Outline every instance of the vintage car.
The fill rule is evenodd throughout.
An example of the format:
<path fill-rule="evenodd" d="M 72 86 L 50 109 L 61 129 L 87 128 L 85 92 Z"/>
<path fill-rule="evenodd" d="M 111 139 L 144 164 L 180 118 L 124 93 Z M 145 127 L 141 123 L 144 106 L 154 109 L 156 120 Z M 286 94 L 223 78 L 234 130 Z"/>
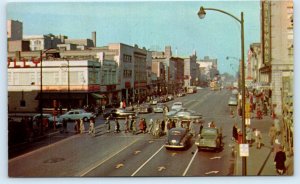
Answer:
<path fill-rule="evenodd" d="M 132 116 L 130 117 L 135 118 L 136 116 L 136 112 L 132 111 L 129 111 L 125 109 L 121 108 L 116 108 L 118 109 L 112 109 L 112 110 L 108 112 L 103 114 L 103 118 L 112 117 L 110 118 L 115 118 L 119 119 L 128 117 Z"/>
<path fill-rule="evenodd" d="M 183 108 L 179 110 L 174 114 L 173 114 L 171 119 L 189 120 L 201 120 L 202 118 L 202 114 L 198 113 L 194 112 L 196 111 L 189 110 L 185 108 Z"/>
<path fill-rule="evenodd" d="M 238 105 L 238 101 L 236 96 L 230 96 L 228 101 L 228 105 L 231 106 L 237 106 Z"/>
<path fill-rule="evenodd" d="M 163 113 L 164 112 L 164 108 L 166 108 L 166 105 L 162 104 L 163 103 L 159 103 L 153 108 L 153 112 L 158 113 Z"/>
<path fill-rule="evenodd" d="M 151 100 L 150 101 L 150 105 L 157 105 L 157 104 L 159 100 L 160 99 L 153 99 Z"/>
<path fill-rule="evenodd" d="M 173 128 L 168 131 L 168 134 L 167 139 L 165 145 L 164 145 L 166 149 L 170 149 L 172 148 L 176 149 L 180 149 L 188 148 L 189 145 L 190 147 L 192 135 L 186 128 L 176 127 L 178 128 Z"/>
<path fill-rule="evenodd" d="M 174 102 L 172 106 L 171 105 L 171 109 L 177 110 L 181 110 L 179 109 L 183 108 L 183 103 L 178 101 L 179 102 Z"/>
<path fill-rule="evenodd" d="M 206 149 L 209 150 L 214 150 L 216 151 L 221 149 L 222 145 L 222 134 L 218 128 L 203 128 L 200 134 L 196 137 L 195 144 L 198 148 L 198 150 Z"/>
<path fill-rule="evenodd" d="M 142 104 L 140 105 L 133 109 L 135 109 L 135 112 L 142 113 L 149 113 L 153 112 L 153 108 L 148 104 Z"/>
<path fill-rule="evenodd" d="M 53 127 L 54 122 L 56 126 L 57 127 L 61 127 L 62 125 L 62 118 L 57 116 L 55 117 L 51 114 L 43 113 L 42 116 L 43 114 L 43 119 L 46 119 L 44 118 L 48 119 L 49 123 L 49 126 L 52 127 Z M 38 115 L 33 116 L 33 121 L 38 121 L 40 119 L 41 115 L 40 114 L 36 114 Z"/>
<path fill-rule="evenodd" d="M 72 110 L 71 110 L 60 116 L 60 119 L 63 120 L 71 121 L 79 119 L 83 119 L 83 121 L 87 121 L 92 118 L 94 118 L 97 116 L 93 113 L 87 112 L 85 110 L 81 109 L 74 109 Z"/>

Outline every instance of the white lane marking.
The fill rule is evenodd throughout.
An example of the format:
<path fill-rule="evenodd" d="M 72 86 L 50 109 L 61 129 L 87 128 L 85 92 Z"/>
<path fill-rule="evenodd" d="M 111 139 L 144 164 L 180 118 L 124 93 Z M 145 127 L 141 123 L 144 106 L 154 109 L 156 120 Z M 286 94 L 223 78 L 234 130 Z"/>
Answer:
<path fill-rule="evenodd" d="M 81 171 L 81 173 L 74 175 L 77 176 L 81 176 L 81 177 L 85 175 L 101 165 L 112 158 L 116 155 L 118 154 L 133 144 L 139 140 L 140 139 L 137 139 L 133 141 L 133 142 L 126 146 L 121 149 L 114 154 L 102 161 L 96 163 L 92 165 L 83 171 Z"/>
<path fill-rule="evenodd" d="M 131 176 L 133 176 L 137 174 L 151 159 L 157 154 L 158 154 L 159 151 L 163 148 L 164 148 L 164 145 L 160 147 L 150 158 L 137 169 Z"/>
<path fill-rule="evenodd" d="M 136 150 L 134 153 L 134 155 L 136 155 L 140 153 L 141 151 L 140 150 Z"/>
<path fill-rule="evenodd" d="M 210 158 L 211 160 L 216 159 L 221 159 L 221 157 L 219 156 L 214 157 Z"/>
<path fill-rule="evenodd" d="M 218 171 L 211 171 L 204 173 L 207 175 L 212 174 L 216 174 L 220 172 Z"/>
<path fill-rule="evenodd" d="M 198 152 L 198 150 L 197 148 L 194 152 L 194 154 L 187 167 L 184 172 L 182 176 L 185 176 L 189 169 L 192 163 Z"/>

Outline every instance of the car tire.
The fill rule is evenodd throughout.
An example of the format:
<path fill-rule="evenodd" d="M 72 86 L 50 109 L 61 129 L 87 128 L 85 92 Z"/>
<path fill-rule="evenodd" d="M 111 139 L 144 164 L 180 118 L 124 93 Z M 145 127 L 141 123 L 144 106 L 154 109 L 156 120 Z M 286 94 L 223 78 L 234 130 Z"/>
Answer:
<path fill-rule="evenodd" d="M 85 116 L 83 119 L 84 122 L 87 122 L 88 120 L 87 116 L 86 118 Z"/>

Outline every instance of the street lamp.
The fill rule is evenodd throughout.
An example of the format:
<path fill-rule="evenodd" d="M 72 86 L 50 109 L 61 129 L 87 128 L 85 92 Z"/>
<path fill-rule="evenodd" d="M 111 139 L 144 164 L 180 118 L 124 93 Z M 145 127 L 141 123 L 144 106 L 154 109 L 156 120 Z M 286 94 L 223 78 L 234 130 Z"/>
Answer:
<path fill-rule="evenodd" d="M 229 13 L 219 9 L 211 8 L 204 8 L 202 5 L 198 13 L 199 18 L 202 19 L 205 17 L 206 13 L 205 9 L 206 10 L 210 10 L 219 12 L 227 15 L 231 17 L 240 23 L 241 27 L 241 65 L 242 75 L 242 132 L 243 136 L 242 143 L 245 144 L 246 142 L 245 133 L 246 135 L 245 128 L 245 82 L 244 63 L 244 16 L 242 11 L 241 13 L 241 17 L 240 19 L 233 15 Z M 247 166 L 246 157 L 242 157 L 242 175 L 247 175 L 246 170 Z"/>

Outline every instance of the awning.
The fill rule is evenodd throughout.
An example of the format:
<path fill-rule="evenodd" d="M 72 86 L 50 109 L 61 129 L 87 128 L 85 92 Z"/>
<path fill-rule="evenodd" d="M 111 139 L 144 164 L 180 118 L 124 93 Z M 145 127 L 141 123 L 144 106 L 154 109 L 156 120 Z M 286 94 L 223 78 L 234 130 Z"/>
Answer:
<path fill-rule="evenodd" d="M 104 99 L 107 97 L 105 95 L 96 93 L 91 93 L 92 97 L 94 97 L 96 99 Z"/>
<path fill-rule="evenodd" d="M 73 99 L 77 100 L 80 99 L 84 99 L 86 98 L 86 94 L 82 93 L 74 93 L 76 94 L 69 93 L 71 94 L 67 93 L 42 93 L 42 99 L 54 100 L 66 100 L 71 99 L 69 100 Z M 41 99 L 41 94 L 39 93 L 36 97 L 36 98 L 34 99 L 39 100 Z"/>

